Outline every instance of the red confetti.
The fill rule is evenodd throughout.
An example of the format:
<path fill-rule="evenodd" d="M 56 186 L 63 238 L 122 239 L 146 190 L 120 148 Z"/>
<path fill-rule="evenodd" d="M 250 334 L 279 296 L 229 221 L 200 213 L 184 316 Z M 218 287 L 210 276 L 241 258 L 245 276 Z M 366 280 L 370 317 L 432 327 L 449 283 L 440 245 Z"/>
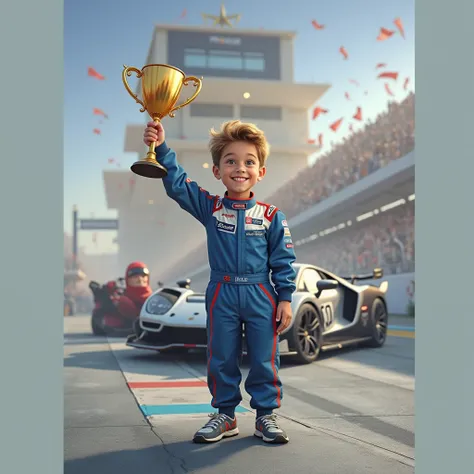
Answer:
<path fill-rule="evenodd" d="M 93 110 L 93 114 L 96 115 L 100 115 L 104 117 L 104 118 L 108 118 L 108 115 L 102 110 L 98 108 L 94 108 Z"/>
<path fill-rule="evenodd" d="M 343 55 L 345 60 L 348 59 L 348 54 L 344 46 L 342 46 L 339 48 L 339 52 Z"/>
<path fill-rule="evenodd" d="M 387 28 L 382 28 L 381 27 L 379 36 L 377 37 L 377 41 L 384 41 L 390 38 L 395 32 L 396 31 L 385 29 Z"/>
<path fill-rule="evenodd" d="M 385 83 L 384 86 L 386 91 L 388 95 L 393 96 L 394 96 L 394 95 L 390 88 L 388 83 Z"/>
<path fill-rule="evenodd" d="M 402 22 L 403 21 L 399 18 L 396 18 L 394 21 L 394 23 L 396 26 L 399 32 L 403 39 L 404 37 L 405 39 L 405 35 L 404 28 Z"/>
<path fill-rule="evenodd" d="M 387 78 L 395 80 L 397 80 L 398 76 L 398 72 L 384 72 L 380 74 L 379 73 L 378 78 Z"/>
<path fill-rule="evenodd" d="M 320 107 L 316 107 L 313 111 L 313 117 L 312 115 L 313 120 L 317 118 L 320 114 L 324 114 L 328 113 L 328 110 Z"/>
<path fill-rule="evenodd" d="M 343 118 L 341 118 L 330 125 L 330 127 L 335 133 L 343 122 Z"/>
<path fill-rule="evenodd" d="M 352 117 L 356 120 L 362 121 L 362 112 L 361 107 L 357 107 L 356 114 Z"/>
<path fill-rule="evenodd" d="M 312 24 L 315 29 L 320 30 L 324 29 L 325 27 L 325 25 L 319 24 L 316 20 L 312 20 Z"/>
<path fill-rule="evenodd" d="M 88 69 L 88 76 L 93 77 L 99 80 L 105 80 L 105 77 L 97 72 L 94 68 L 90 67 Z"/>

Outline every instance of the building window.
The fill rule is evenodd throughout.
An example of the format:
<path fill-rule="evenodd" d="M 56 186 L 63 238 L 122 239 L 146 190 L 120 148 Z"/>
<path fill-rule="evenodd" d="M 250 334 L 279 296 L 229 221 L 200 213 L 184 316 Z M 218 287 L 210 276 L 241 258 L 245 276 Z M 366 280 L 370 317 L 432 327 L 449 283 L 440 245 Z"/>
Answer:
<path fill-rule="evenodd" d="M 243 66 L 243 61 L 240 52 L 228 51 L 210 50 L 208 54 L 208 67 L 213 69 L 242 70 Z"/>
<path fill-rule="evenodd" d="M 249 52 L 244 54 L 244 69 L 251 71 L 265 71 L 265 61 L 263 53 L 253 53 Z"/>
<path fill-rule="evenodd" d="M 207 62 L 206 51 L 201 49 L 185 49 L 184 54 L 184 64 L 186 67 L 190 67 L 207 68 Z"/>
<path fill-rule="evenodd" d="M 245 70 L 250 71 L 257 71 L 261 72 L 265 71 L 265 59 L 263 53 L 247 52 L 242 53 L 237 51 L 213 50 L 207 51 L 203 49 L 191 48 L 184 49 L 184 66 L 188 68 L 202 68 L 239 71 Z"/>
<path fill-rule="evenodd" d="M 234 108 L 232 104 L 214 104 L 196 103 L 190 105 L 190 113 L 191 117 L 201 117 L 224 118 L 229 119 L 234 116 Z"/>
<path fill-rule="evenodd" d="M 281 107 L 260 106 L 240 105 L 240 117 L 243 119 L 248 119 L 271 120 L 278 121 L 282 120 L 282 111 Z"/>

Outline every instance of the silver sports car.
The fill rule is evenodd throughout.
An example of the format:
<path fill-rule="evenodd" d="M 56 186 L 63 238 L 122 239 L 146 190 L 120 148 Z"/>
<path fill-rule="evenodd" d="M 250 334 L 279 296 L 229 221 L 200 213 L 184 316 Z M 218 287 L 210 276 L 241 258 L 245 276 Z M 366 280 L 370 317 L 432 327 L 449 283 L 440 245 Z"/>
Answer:
<path fill-rule="evenodd" d="M 381 279 L 384 272 L 380 269 L 375 269 L 372 274 L 347 277 L 340 277 L 322 268 L 312 265 L 295 263 L 293 267 L 297 270 L 296 287 L 292 303 L 293 319 L 291 324 L 280 336 L 279 350 L 281 354 L 293 354 L 303 363 L 310 363 L 316 360 L 321 351 L 362 343 L 372 347 L 379 347 L 384 344 L 387 332 L 388 312 L 386 297 L 389 282 L 383 281 L 379 286 L 355 284 L 361 280 Z M 186 351 L 191 348 L 206 348 L 207 341 L 206 326 L 205 295 L 194 291 L 190 288 L 190 279 L 177 282 L 177 287 L 163 287 L 153 293 L 146 301 L 142 308 L 140 316 L 135 325 L 135 333 L 127 338 L 127 345 L 136 348 L 162 351 Z M 243 324 L 243 351 L 245 355 L 245 328 Z"/>

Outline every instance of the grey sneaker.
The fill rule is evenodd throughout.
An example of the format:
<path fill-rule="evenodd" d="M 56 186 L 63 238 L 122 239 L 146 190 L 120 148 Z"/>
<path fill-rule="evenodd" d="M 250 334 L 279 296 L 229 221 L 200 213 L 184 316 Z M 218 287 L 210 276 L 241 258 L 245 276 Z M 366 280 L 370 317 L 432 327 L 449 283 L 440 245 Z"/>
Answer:
<path fill-rule="evenodd" d="M 289 438 L 283 429 L 280 428 L 276 420 L 276 415 L 272 414 L 259 417 L 256 421 L 256 423 L 254 435 L 258 437 L 263 439 L 266 443 L 282 444 L 289 442 Z"/>
<path fill-rule="evenodd" d="M 210 419 L 202 428 L 195 433 L 193 440 L 196 443 L 207 443 L 220 441 L 224 437 L 229 437 L 239 435 L 236 418 L 233 419 L 224 414 L 213 413 L 209 415 Z"/>

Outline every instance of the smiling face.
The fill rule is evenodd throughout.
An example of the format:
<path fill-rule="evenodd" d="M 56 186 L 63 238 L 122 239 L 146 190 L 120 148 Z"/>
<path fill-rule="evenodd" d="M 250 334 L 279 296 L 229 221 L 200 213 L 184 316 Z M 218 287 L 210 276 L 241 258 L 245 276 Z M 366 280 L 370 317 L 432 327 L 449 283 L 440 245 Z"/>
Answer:
<path fill-rule="evenodd" d="M 221 179 L 227 190 L 229 199 L 248 199 L 252 188 L 263 179 L 266 171 L 266 167 L 260 167 L 257 151 L 255 145 L 242 141 L 231 143 L 224 148 L 220 161 L 219 166 L 213 166 L 213 173 L 217 179 Z"/>

